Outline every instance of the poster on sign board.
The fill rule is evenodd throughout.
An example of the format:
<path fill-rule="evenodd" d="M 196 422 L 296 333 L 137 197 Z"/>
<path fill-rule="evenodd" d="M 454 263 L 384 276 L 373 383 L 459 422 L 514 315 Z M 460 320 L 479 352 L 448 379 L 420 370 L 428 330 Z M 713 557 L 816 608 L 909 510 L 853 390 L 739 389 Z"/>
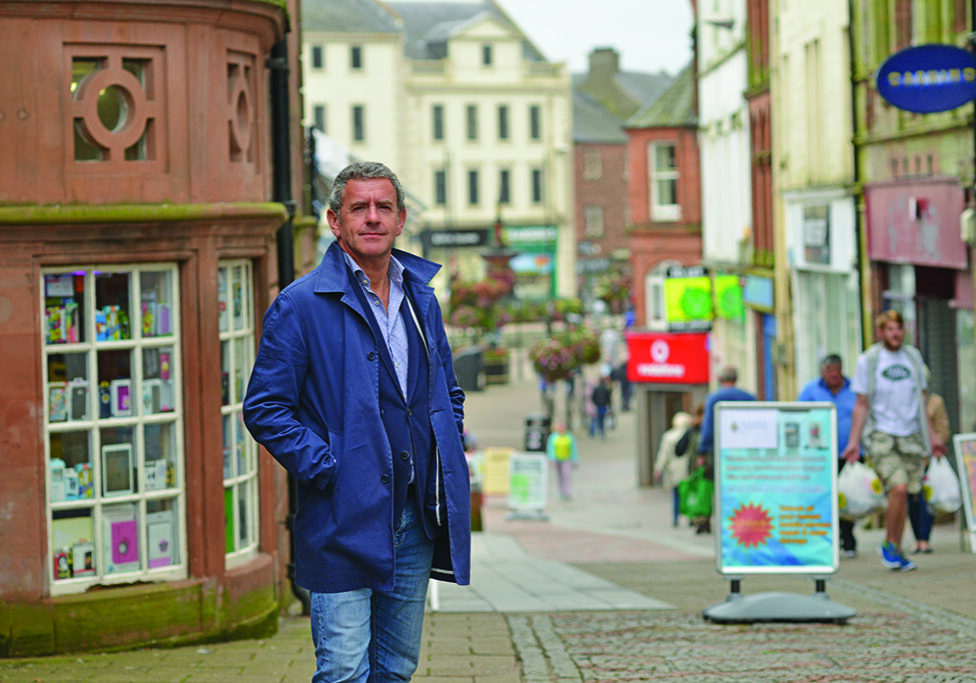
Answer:
<path fill-rule="evenodd" d="M 800 573 L 820 574 L 833 573 L 837 568 L 837 477 L 836 408 L 831 402 L 735 402 L 721 401 L 715 404 L 714 423 L 715 428 L 716 552 L 717 568 L 721 574 Z"/>

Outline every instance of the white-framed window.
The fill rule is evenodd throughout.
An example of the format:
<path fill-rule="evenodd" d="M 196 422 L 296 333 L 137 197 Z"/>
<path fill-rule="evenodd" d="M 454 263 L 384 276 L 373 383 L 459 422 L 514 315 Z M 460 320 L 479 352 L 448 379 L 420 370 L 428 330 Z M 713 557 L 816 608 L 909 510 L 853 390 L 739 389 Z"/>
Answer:
<path fill-rule="evenodd" d="M 666 305 L 665 301 L 664 286 L 665 276 L 652 272 L 645 277 L 645 324 L 648 329 L 661 331 L 667 329 Z"/>
<path fill-rule="evenodd" d="M 677 260 L 668 259 L 659 263 L 645 275 L 645 324 L 648 329 L 660 331 L 668 330 L 667 303 L 665 290 L 668 268 L 682 265 Z"/>
<path fill-rule="evenodd" d="M 507 168 L 499 169 L 499 179 L 498 204 L 505 205 L 509 205 L 511 202 L 511 170 Z"/>
<path fill-rule="evenodd" d="M 533 204 L 541 204 L 544 200 L 544 186 L 543 188 L 544 178 L 542 168 L 532 168 L 530 174 L 531 200 Z"/>
<path fill-rule="evenodd" d="M 433 141 L 443 141 L 445 138 L 445 114 L 444 105 L 440 104 L 433 104 L 431 110 L 431 124 L 432 126 L 431 133 Z"/>
<path fill-rule="evenodd" d="M 467 171 L 468 183 L 468 205 L 475 206 L 480 203 L 480 175 L 478 169 L 471 169 Z"/>
<path fill-rule="evenodd" d="M 366 139 L 366 130 L 365 105 L 353 105 L 351 113 L 352 115 L 352 133 L 353 141 L 358 142 L 364 142 Z"/>
<path fill-rule="evenodd" d="M 478 115 L 478 108 L 476 104 L 468 104 L 466 107 L 466 139 L 469 141 L 477 141 L 479 136 Z"/>
<path fill-rule="evenodd" d="M 681 220 L 681 211 L 677 196 L 677 187 L 679 176 L 676 155 L 676 144 L 672 142 L 656 142 L 648 145 L 648 153 L 650 189 L 650 211 L 652 220 L 659 221 L 670 221 Z"/>
<path fill-rule="evenodd" d="M 493 48 L 491 44 L 486 43 L 481 45 L 482 61 L 482 66 L 491 66 L 493 63 Z"/>
<path fill-rule="evenodd" d="M 218 263 L 218 300 L 221 359 L 221 399 L 225 525 L 225 561 L 228 569 L 256 555 L 258 544 L 258 491 L 257 446 L 246 430 L 243 421 L 243 401 L 248 379 L 253 366 L 255 342 L 251 264 L 243 260 L 229 260 Z"/>
<path fill-rule="evenodd" d="M 506 141 L 510 139 L 509 120 L 509 109 L 508 105 L 499 105 L 497 109 L 498 125 L 498 139 L 502 141 Z"/>
<path fill-rule="evenodd" d="M 311 59 L 311 68 L 315 70 L 320 70 L 324 68 L 324 51 L 322 45 L 312 45 L 310 53 Z"/>
<path fill-rule="evenodd" d="M 350 69 L 356 71 L 362 70 L 364 67 L 364 60 L 363 47 L 359 45 L 352 45 L 350 48 Z"/>
<path fill-rule="evenodd" d="M 322 104 L 313 105 L 313 124 L 316 129 L 323 133 L 327 133 L 326 114 L 326 105 Z"/>
<path fill-rule="evenodd" d="M 604 214 L 603 207 L 598 205 L 586 205 L 584 208 L 584 236 L 590 238 L 602 237 L 604 234 Z"/>
<path fill-rule="evenodd" d="M 537 141 L 542 139 L 542 116 L 541 107 L 538 105 L 530 105 L 529 110 L 529 136 L 532 141 Z"/>
<path fill-rule="evenodd" d="M 447 174 L 445 170 L 434 170 L 434 204 L 437 206 L 446 206 L 447 202 Z"/>
<path fill-rule="evenodd" d="M 119 265 L 89 265 L 44 269 L 41 274 L 41 329 L 43 368 L 48 569 L 52 595 L 80 592 L 97 583 L 172 580 L 187 576 L 178 270 L 176 264 Z"/>
<path fill-rule="evenodd" d="M 601 180 L 603 173 L 602 156 L 600 152 L 596 150 L 585 151 L 583 158 L 583 176 L 584 180 L 592 181 Z"/>

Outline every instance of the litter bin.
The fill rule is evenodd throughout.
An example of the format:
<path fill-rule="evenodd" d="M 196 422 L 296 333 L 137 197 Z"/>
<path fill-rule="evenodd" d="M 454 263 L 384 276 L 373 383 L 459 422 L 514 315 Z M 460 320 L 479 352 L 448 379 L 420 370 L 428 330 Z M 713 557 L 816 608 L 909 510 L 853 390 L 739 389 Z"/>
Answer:
<path fill-rule="evenodd" d="M 547 441 L 551 430 L 550 419 L 547 415 L 541 414 L 532 414 L 525 417 L 524 450 L 534 452 L 545 452 Z"/>
<path fill-rule="evenodd" d="M 485 376 L 483 355 L 481 347 L 476 346 L 461 350 L 454 355 L 453 364 L 455 373 L 459 386 L 466 391 L 482 391 L 485 386 Z"/>

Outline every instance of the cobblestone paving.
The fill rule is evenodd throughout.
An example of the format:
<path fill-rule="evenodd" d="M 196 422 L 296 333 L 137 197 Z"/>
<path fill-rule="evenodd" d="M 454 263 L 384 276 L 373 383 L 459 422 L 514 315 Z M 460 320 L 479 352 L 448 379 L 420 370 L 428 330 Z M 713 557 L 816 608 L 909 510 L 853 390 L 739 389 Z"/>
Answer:
<path fill-rule="evenodd" d="M 587 683 L 684 680 L 703 683 L 739 681 L 787 683 L 841 681 L 849 683 L 971 683 L 976 680 L 976 651 L 971 634 L 949 627 L 938 627 L 930 619 L 879 613 L 860 614 L 845 625 L 802 623 L 713 624 L 690 614 L 603 613 L 564 613 L 508 618 L 524 666 L 525 682 L 580 681 Z M 549 661 L 549 670 L 543 670 L 543 661 Z"/>

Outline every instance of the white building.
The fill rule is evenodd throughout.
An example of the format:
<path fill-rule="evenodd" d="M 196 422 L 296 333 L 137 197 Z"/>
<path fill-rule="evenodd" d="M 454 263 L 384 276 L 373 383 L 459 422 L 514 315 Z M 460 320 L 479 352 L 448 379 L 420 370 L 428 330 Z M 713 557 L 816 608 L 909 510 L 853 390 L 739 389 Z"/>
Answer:
<path fill-rule="evenodd" d="M 750 240 L 752 225 L 749 124 L 748 104 L 743 94 L 747 86 L 746 21 L 745 0 L 716 0 L 708 3 L 697 3 L 696 28 L 698 37 L 700 154 L 701 174 L 703 262 L 714 274 L 742 274 L 751 263 Z M 756 358 L 757 330 L 743 320 L 715 319 L 712 335 L 713 377 L 718 366 L 733 365 L 738 367 L 741 387 L 756 390 Z"/>
<path fill-rule="evenodd" d="M 851 189 L 854 185 L 854 155 L 852 145 L 849 30 L 847 4 L 844 0 L 827 0 L 817 3 L 773 2 L 773 50 L 771 54 L 771 91 L 774 112 L 773 161 L 777 220 L 783 231 L 776 241 L 785 246 L 789 290 L 792 294 L 792 319 L 797 386 L 820 376 L 819 361 L 828 353 L 840 353 L 847 373 L 852 375 L 861 344 L 861 313 L 856 241 L 856 204 Z"/>
<path fill-rule="evenodd" d="M 316 126 L 343 145 L 357 158 L 383 161 L 396 171 L 407 189 L 426 206 L 419 229 L 401 238 L 400 246 L 422 252 L 447 266 L 442 273 L 477 280 L 486 270 L 481 254 L 495 248 L 495 225 L 500 218 L 505 246 L 516 254 L 511 262 L 519 278 L 515 292 L 528 299 L 575 295 L 575 231 L 573 226 L 570 77 L 564 64 L 548 63 L 495 2 L 453 3 L 380 3 L 373 0 L 304 0 L 302 17 L 305 124 Z"/>

